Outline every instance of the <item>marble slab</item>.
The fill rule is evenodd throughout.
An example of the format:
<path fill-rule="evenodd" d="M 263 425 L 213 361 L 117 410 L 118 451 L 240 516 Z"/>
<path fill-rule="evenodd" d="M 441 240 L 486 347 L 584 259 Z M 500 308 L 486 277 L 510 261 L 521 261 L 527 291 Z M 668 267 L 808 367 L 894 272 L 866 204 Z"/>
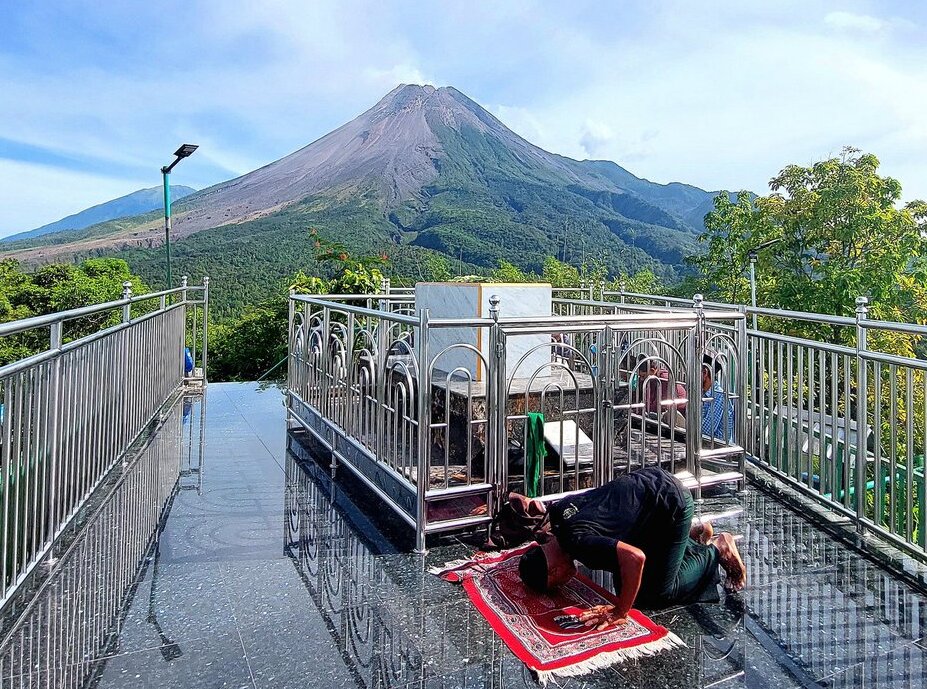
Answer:
<path fill-rule="evenodd" d="M 432 319 L 463 318 L 491 318 L 490 299 L 493 295 L 499 297 L 500 319 L 537 316 L 548 317 L 552 314 L 552 293 L 550 284 L 540 283 L 517 284 L 509 283 L 417 283 L 415 292 L 416 314 L 427 308 Z M 429 348 L 433 357 L 436 382 L 440 380 L 470 378 L 475 381 L 485 381 L 489 350 L 490 329 L 485 327 L 462 327 L 458 328 L 432 328 L 429 333 Z M 506 338 L 506 378 L 529 378 L 535 375 L 548 376 L 551 357 L 551 336 L 547 333 L 534 335 L 515 335 Z"/>

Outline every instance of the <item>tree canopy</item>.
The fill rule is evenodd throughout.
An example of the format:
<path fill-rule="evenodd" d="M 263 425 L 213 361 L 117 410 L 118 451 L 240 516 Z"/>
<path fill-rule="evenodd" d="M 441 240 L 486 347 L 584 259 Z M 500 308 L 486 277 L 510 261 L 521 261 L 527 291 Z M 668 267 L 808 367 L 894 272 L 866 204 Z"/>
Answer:
<path fill-rule="evenodd" d="M 750 300 L 748 276 L 750 253 L 755 251 L 759 305 L 852 317 L 857 296 L 868 296 L 873 318 L 922 322 L 927 318 L 927 289 L 923 286 L 927 275 L 927 239 L 927 205 L 922 200 L 901 204 L 902 188 L 898 180 L 878 174 L 879 162 L 876 157 L 848 147 L 838 156 L 807 167 L 789 164 L 770 181 L 771 194 L 761 198 L 742 191 L 733 202 L 726 192 L 716 197 L 714 208 L 706 217 L 706 230 L 699 239 L 706 252 L 689 260 L 698 272 L 698 287 L 715 299 L 744 304 Z M 820 330 L 813 335 L 839 342 L 840 330 Z"/>
<path fill-rule="evenodd" d="M 78 265 L 62 264 L 49 264 L 33 272 L 26 272 L 15 259 L 0 259 L 0 323 L 121 299 L 124 282 L 130 282 L 134 294 L 146 293 L 150 288 L 137 276 L 132 274 L 127 263 L 123 260 L 110 258 L 87 259 Z M 47 329 L 0 338 L 0 365 L 6 364 L 47 348 Z M 64 340 L 68 341 L 88 335 L 104 327 L 117 323 L 122 316 L 117 310 L 93 316 L 69 321 L 64 328 Z"/>

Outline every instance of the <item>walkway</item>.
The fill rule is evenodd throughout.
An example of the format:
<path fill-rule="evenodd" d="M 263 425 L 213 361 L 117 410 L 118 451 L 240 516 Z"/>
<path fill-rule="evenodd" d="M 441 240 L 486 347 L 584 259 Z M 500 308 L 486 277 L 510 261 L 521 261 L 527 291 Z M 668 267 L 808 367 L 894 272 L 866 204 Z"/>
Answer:
<path fill-rule="evenodd" d="M 454 539 L 435 546 L 425 557 L 409 553 L 410 537 L 400 525 L 374 525 L 386 512 L 342 475 L 333 483 L 295 436 L 286 434 L 281 392 L 248 384 L 212 384 L 203 410 L 198 399 L 178 403 L 138 458 L 114 478 L 44 579 L 3 619 L 4 641 L 0 651 L 0 687 L 196 688 L 411 687 L 535 687 L 536 683 L 471 607 L 460 589 L 425 573 L 425 566 L 460 556 L 468 547 Z M 664 611 L 653 617 L 685 639 L 688 647 L 563 684 L 572 687 L 907 687 L 927 684 L 927 599 L 881 568 L 843 546 L 762 491 L 751 489 L 742 495 L 722 494 L 705 500 L 705 512 L 735 511 L 728 525 L 744 534 L 743 549 L 751 575 L 744 596 Z M 199 453 L 200 421 L 205 416 L 203 455 Z"/>

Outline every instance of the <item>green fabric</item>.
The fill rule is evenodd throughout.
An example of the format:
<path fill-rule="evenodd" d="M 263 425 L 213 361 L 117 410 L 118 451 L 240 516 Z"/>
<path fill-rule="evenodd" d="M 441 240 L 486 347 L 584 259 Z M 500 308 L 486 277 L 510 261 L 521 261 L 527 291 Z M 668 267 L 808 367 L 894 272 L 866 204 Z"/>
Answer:
<path fill-rule="evenodd" d="M 536 497 L 540 494 L 543 469 L 546 456 L 546 447 L 544 437 L 544 414 L 529 412 L 527 416 L 527 433 L 525 453 L 525 466 L 526 478 L 525 495 L 530 498 Z"/>

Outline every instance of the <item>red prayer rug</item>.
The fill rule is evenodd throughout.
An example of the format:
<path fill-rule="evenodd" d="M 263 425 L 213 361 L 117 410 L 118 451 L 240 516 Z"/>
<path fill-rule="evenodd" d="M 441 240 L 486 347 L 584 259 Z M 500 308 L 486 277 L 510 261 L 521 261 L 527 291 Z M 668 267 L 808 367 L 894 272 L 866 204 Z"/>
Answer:
<path fill-rule="evenodd" d="M 578 676 L 628 660 L 685 645 L 677 636 L 636 610 L 630 611 L 627 624 L 612 626 L 603 630 L 562 630 L 553 619 L 561 615 L 575 615 L 597 605 L 617 604 L 617 597 L 580 574 L 554 593 L 541 594 L 524 587 L 518 572 L 519 557 L 534 543 L 496 553 L 477 553 L 473 559 L 449 562 L 445 566 L 428 570 L 447 581 L 461 583 L 473 603 L 514 654 L 536 673 L 542 685 L 554 677 Z"/>

